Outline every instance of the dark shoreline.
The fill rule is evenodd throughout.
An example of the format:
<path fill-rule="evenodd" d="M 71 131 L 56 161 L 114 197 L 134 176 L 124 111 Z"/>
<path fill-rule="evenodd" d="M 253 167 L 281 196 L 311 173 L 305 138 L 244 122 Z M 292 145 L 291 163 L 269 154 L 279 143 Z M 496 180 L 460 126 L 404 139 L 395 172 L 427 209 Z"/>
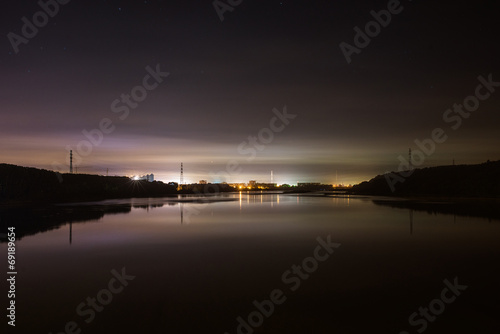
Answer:
<path fill-rule="evenodd" d="M 61 174 L 52 171 L 6 164 L 0 164 L 0 207 L 49 205 L 57 203 L 70 203 L 107 200 L 112 199 L 172 197 L 178 195 L 203 194 L 207 195 L 239 191 L 226 184 L 214 184 L 200 185 L 196 184 L 184 185 L 180 191 L 175 184 L 168 184 L 158 181 L 131 180 L 127 177 L 80 174 Z M 284 195 L 327 196 L 343 191 L 345 195 L 382 196 L 418 201 L 454 201 L 452 202 L 500 199 L 500 161 L 473 165 L 441 166 L 413 170 L 409 177 L 405 171 L 380 175 L 352 187 L 335 190 L 332 185 L 319 185 L 307 187 L 290 187 L 283 189 L 264 189 L 256 191 L 263 193 L 281 191 Z M 391 188 L 390 180 L 401 180 L 393 183 Z"/>
<path fill-rule="evenodd" d="M 356 194 L 378 196 L 421 198 L 500 198 L 500 161 L 489 162 L 489 161 L 481 164 L 471 165 L 463 165 L 441 166 L 424 168 L 407 171 L 387 173 L 383 175 L 379 175 L 369 180 L 353 186 L 351 193 Z"/>

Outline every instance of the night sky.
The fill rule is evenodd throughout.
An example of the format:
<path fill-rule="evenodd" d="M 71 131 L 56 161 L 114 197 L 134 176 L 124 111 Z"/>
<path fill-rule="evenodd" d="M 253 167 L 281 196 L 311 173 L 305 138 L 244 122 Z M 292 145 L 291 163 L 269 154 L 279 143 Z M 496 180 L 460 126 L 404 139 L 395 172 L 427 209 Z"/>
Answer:
<path fill-rule="evenodd" d="M 449 122 L 442 119 L 447 110 L 476 94 L 479 76 L 500 83 L 498 11 L 494 1 L 402 1 L 388 24 L 372 37 L 368 45 L 351 54 L 349 64 L 340 46 L 343 41 L 355 47 L 355 26 L 365 31 L 365 24 L 375 20 L 370 11 L 386 10 L 392 1 L 245 1 L 219 16 L 212 1 L 93 1 L 73 0 L 61 5 L 53 17 L 38 15 L 38 32 L 28 39 L 23 37 L 23 16 L 33 23 L 33 15 L 42 10 L 37 1 L 18 0 L 3 5 L 0 23 L 3 38 L 0 44 L 0 162 L 67 172 L 69 168 L 69 149 L 73 149 L 78 173 L 121 175 L 153 173 L 161 181 L 178 181 L 181 161 L 186 182 L 210 181 L 245 182 L 252 179 L 269 183 L 272 169 L 276 183 L 318 182 L 354 184 L 390 170 L 398 170 L 400 155 L 407 157 L 409 148 L 419 150 L 414 141 L 431 138 L 433 129 L 442 127 L 447 139 L 422 161 L 421 167 L 451 164 L 476 163 L 499 159 L 500 86 L 479 89 L 484 98 L 477 109 L 458 120 L 458 113 L 448 114 Z M 87 145 L 84 132 L 101 127 L 109 133 L 94 137 L 95 144 Z M 121 98 L 133 93 L 142 101 L 127 103 Z M 274 118 L 285 109 L 289 115 L 285 122 Z M 156 80 L 149 72 L 161 71 Z M 256 145 L 250 142 L 249 136 L 258 138 Z M 228 163 L 234 168 L 227 172 Z"/>

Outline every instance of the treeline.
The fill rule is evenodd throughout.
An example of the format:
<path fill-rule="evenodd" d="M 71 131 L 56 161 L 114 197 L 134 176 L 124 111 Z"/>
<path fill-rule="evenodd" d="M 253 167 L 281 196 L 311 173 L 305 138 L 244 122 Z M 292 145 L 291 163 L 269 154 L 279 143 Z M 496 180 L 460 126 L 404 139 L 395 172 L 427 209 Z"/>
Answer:
<path fill-rule="evenodd" d="M 323 184 L 306 184 L 308 185 L 292 186 L 288 185 L 287 187 L 283 186 L 280 189 L 284 190 L 284 193 L 305 193 L 321 191 L 331 191 L 335 190 L 334 186 L 333 185 Z"/>
<path fill-rule="evenodd" d="M 178 190 L 180 194 L 216 194 L 222 192 L 232 192 L 237 190 L 227 184 L 215 184 L 209 183 L 207 184 L 190 184 L 182 185 L 182 189 Z"/>
<path fill-rule="evenodd" d="M 116 198 L 145 197 L 158 197 L 171 195 L 177 193 L 176 186 L 168 185 L 161 182 L 133 181 L 126 177 L 105 176 L 81 174 L 60 174 L 56 172 L 7 164 L 0 164 L 0 202 L 15 201 L 56 202 L 98 200 Z"/>
<path fill-rule="evenodd" d="M 466 165 L 444 166 L 416 169 L 409 176 L 404 172 L 396 172 L 383 175 L 379 175 L 369 181 L 362 182 L 361 184 L 353 186 L 352 193 L 357 194 L 372 195 L 395 196 L 437 196 L 460 197 L 500 197 L 500 161 L 488 162 L 476 165 Z"/>

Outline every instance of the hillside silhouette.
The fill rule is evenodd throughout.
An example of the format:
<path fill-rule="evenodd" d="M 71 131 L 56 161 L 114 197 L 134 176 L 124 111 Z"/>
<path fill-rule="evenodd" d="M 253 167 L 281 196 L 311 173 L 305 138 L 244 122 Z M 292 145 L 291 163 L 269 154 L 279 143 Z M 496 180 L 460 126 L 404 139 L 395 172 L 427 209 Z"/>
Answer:
<path fill-rule="evenodd" d="M 500 196 L 500 161 L 488 162 L 475 165 L 458 165 L 433 167 L 416 169 L 408 176 L 406 172 L 394 172 L 390 174 L 379 175 L 368 181 L 363 182 L 352 187 L 352 193 L 363 195 L 402 196 L 477 197 L 481 197 L 496 198 Z M 391 181 L 394 187 L 392 190 L 390 184 Z"/>
<path fill-rule="evenodd" d="M 177 194 L 175 186 L 166 184 L 162 182 L 132 181 L 127 177 L 80 174 L 60 174 L 56 172 L 41 169 L 5 164 L 0 164 L 0 202 L 32 201 L 41 202 L 60 202 L 94 200 L 137 197 L 159 197 Z"/>

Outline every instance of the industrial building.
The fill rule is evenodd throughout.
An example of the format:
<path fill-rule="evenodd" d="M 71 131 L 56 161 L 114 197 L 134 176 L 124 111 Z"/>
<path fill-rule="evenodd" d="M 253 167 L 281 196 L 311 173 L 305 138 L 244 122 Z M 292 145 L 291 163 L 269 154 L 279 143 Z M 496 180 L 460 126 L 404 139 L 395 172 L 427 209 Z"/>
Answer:
<path fill-rule="evenodd" d="M 138 176 L 138 175 L 132 177 L 133 180 L 144 180 L 149 182 L 153 182 L 154 180 L 154 174 L 150 173 L 152 174 L 147 174 L 142 176 Z"/>

